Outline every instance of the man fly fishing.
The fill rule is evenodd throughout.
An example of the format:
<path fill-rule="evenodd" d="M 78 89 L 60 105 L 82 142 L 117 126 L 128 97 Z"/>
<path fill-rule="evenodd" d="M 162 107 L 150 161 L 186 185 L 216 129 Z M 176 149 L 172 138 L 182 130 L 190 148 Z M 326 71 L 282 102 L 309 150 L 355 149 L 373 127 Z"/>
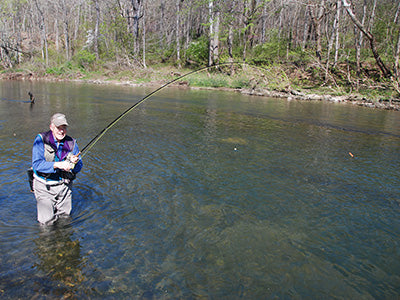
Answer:
<path fill-rule="evenodd" d="M 95 145 L 100 138 L 122 118 L 135 108 L 153 95 L 167 86 L 185 77 L 198 72 L 219 66 L 237 64 L 247 64 L 243 62 L 228 62 L 210 66 L 203 67 L 180 76 L 170 81 L 148 94 L 140 100 L 127 109 L 110 123 L 100 132 L 82 149 L 82 154 L 79 150 L 75 140 L 68 136 L 66 134 L 68 124 L 65 115 L 57 113 L 51 117 L 50 131 L 38 135 L 35 140 L 32 155 L 32 166 L 33 170 L 27 170 L 30 177 L 31 189 L 34 191 L 37 202 L 38 221 L 43 224 L 53 224 L 61 215 L 69 215 L 72 207 L 71 189 L 73 180 L 82 167 L 82 162 L 81 158 Z"/>
<path fill-rule="evenodd" d="M 65 216 L 69 216 L 72 206 L 72 195 L 71 190 L 73 181 L 83 165 L 76 140 L 67 135 L 67 131 L 68 123 L 64 114 L 56 113 L 51 118 L 50 127 L 49 131 L 38 134 L 35 139 L 32 151 L 32 157 L 33 181 L 32 188 L 34 192 L 37 203 L 37 219 L 42 224 L 51 225 L 60 217 Z"/>

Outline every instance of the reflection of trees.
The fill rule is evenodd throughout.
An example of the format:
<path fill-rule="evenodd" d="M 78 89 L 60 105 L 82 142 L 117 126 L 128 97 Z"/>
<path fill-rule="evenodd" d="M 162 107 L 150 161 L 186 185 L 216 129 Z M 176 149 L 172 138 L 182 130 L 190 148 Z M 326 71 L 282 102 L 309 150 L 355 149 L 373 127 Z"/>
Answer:
<path fill-rule="evenodd" d="M 38 262 L 34 264 L 34 267 L 44 272 L 46 277 L 44 282 L 38 282 L 40 292 L 46 289 L 56 294 L 61 294 L 65 297 L 73 297 L 75 290 L 75 286 L 82 282 L 84 278 L 81 271 L 82 263 L 79 240 L 72 240 L 73 228 L 68 225 L 69 219 L 60 220 L 53 226 L 44 228 L 35 241 L 36 247 L 34 251 L 35 255 L 39 258 Z M 49 285 L 58 287 L 57 289 L 49 288 Z"/>

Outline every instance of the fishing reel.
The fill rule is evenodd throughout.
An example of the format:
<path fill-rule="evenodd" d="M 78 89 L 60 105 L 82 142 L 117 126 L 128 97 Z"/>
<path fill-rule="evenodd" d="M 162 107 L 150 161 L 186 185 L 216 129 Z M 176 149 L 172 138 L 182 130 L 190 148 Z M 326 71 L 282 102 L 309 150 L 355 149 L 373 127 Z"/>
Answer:
<path fill-rule="evenodd" d="M 74 162 L 76 163 L 72 162 L 71 157 L 74 156 L 71 152 L 69 153 L 68 154 L 66 158 L 66 160 L 69 164 L 70 168 L 71 171 L 70 172 L 74 169 L 75 166 L 78 161 Z"/>

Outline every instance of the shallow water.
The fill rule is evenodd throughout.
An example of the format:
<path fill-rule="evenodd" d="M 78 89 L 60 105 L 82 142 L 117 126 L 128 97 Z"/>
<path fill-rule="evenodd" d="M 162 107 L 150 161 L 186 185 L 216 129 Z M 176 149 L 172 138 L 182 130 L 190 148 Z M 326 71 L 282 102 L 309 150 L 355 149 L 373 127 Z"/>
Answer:
<path fill-rule="evenodd" d="M 56 112 L 65 112 L 71 125 L 69 134 L 76 137 L 81 149 L 102 129 L 121 113 L 153 89 L 117 86 L 102 86 L 66 83 L 38 83 L 2 81 L 0 85 L 0 205 L 0 247 L 0 296 L 4 298 L 65 297 L 115 299 L 197 299 L 342 298 L 351 299 L 396 298 L 400 296 L 400 198 L 399 177 L 400 112 L 375 110 L 344 104 L 290 101 L 246 96 L 234 93 L 168 88 L 153 96 L 115 125 L 84 157 L 84 167 L 74 185 L 72 216 L 52 227 L 42 228 L 37 224 L 35 200 L 29 189 L 25 171 L 29 167 L 32 143 L 36 133 L 47 130 L 49 117 Z M 34 106 L 26 102 L 29 90 L 37 97 Z"/>

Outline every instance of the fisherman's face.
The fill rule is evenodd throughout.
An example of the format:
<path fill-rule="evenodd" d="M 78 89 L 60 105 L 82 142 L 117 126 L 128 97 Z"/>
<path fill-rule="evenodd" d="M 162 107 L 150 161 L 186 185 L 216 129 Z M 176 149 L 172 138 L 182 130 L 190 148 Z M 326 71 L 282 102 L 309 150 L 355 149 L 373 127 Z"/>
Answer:
<path fill-rule="evenodd" d="M 52 131 L 53 135 L 58 142 L 60 142 L 66 135 L 67 130 L 67 126 L 65 125 L 55 126 L 52 122 L 50 125 L 50 130 Z"/>

